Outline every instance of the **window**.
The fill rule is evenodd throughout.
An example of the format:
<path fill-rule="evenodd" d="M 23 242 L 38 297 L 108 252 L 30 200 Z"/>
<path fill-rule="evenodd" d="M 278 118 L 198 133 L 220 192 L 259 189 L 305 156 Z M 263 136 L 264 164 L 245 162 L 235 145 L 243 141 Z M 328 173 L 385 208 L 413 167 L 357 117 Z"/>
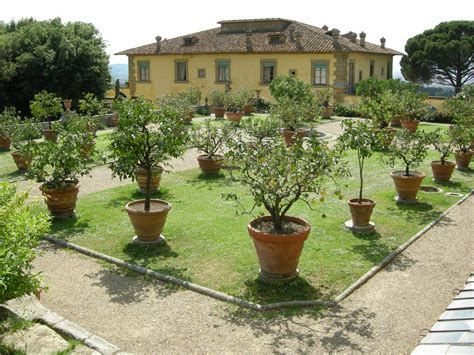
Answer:
<path fill-rule="evenodd" d="M 277 64 L 276 60 L 262 60 L 261 63 L 261 84 L 270 84 L 272 80 L 276 77 L 276 68 Z"/>
<path fill-rule="evenodd" d="M 178 82 L 188 82 L 188 65 L 187 60 L 176 60 L 175 63 L 175 81 Z"/>
<path fill-rule="evenodd" d="M 387 62 L 387 77 L 385 78 L 390 79 L 392 78 L 392 62 L 393 61 L 389 60 Z"/>
<path fill-rule="evenodd" d="M 216 60 L 216 82 L 221 83 L 225 83 L 230 82 L 230 60 Z"/>
<path fill-rule="evenodd" d="M 205 78 L 206 76 L 206 70 L 204 69 L 198 69 L 198 77 L 201 78 Z"/>
<path fill-rule="evenodd" d="M 362 70 L 359 70 L 359 82 L 362 81 Z"/>
<path fill-rule="evenodd" d="M 369 76 L 372 77 L 374 76 L 374 70 L 375 64 L 374 60 L 370 60 L 370 69 L 369 74 L 370 72 Z"/>
<path fill-rule="evenodd" d="M 384 67 L 381 67 L 381 75 L 383 78 L 384 72 Z"/>
<path fill-rule="evenodd" d="M 142 82 L 146 81 L 150 81 L 150 65 L 149 61 L 139 61 L 138 64 L 138 81 L 142 81 Z"/>
<path fill-rule="evenodd" d="M 313 61 L 312 64 L 312 69 L 313 85 L 328 85 L 328 62 L 326 61 Z"/>
<path fill-rule="evenodd" d="M 289 71 L 289 75 L 296 77 L 297 74 L 297 70 L 295 69 L 290 69 Z"/>

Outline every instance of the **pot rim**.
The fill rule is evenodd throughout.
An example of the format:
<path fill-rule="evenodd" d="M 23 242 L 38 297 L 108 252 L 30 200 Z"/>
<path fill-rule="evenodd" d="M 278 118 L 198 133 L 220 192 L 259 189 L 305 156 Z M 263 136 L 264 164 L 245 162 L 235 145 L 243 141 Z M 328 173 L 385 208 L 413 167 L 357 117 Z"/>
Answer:
<path fill-rule="evenodd" d="M 229 111 L 225 111 L 225 114 L 236 115 L 244 115 L 244 112 L 242 111 L 235 112 Z"/>
<path fill-rule="evenodd" d="M 403 122 L 412 122 L 419 123 L 420 121 L 421 120 L 406 118 L 401 118 L 400 121 Z"/>
<path fill-rule="evenodd" d="M 255 234 L 257 234 L 264 238 L 286 239 L 291 243 L 293 238 L 300 238 L 302 234 L 306 234 L 305 240 L 309 234 L 311 230 L 311 226 L 309 222 L 304 219 L 299 217 L 290 216 L 286 216 L 282 219 L 285 221 L 289 220 L 293 222 L 303 226 L 304 228 L 303 230 L 296 233 L 290 234 L 274 234 L 266 232 L 259 230 L 252 226 L 255 222 L 262 220 L 271 220 L 271 216 L 265 216 L 259 217 L 250 221 L 247 227 L 249 233 L 253 238 Z"/>
<path fill-rule="evenodd" d="M 416 171 L 411 171 L 411 175 L 407 176 L 404 175 L 405 171 L 403 170 L 399 170 L 395 171 L 392 171 L 390 174 L 391 177 L 409 179 L 414 179 L 423 178 L 427 175 L 422 172 Z"/>
<path fill-rule="evenodd" d="M 136 210 L 129 207 L 132 205 L 139 204 L 143 204 L 145 203 L 145 199 L 138 199 L 140 200 L 135 200 L 128 202 L 125 206 L 126 211 L 129 212 L 136 214 L 150 214 L 167 212 L 171 209 L 172 205 L 168 202 L 164 200 L 158 199 L 150 199 L 150 202 L 157 202 L 162 204 L 166 206 L 166 208 L 160 211 L 150 211 L 146 212 L 141 210 Z"/>
<path fill-rule="evenodd" d="M 159 165 L 157 165 L 152 167 L 152 171 L 163 172 L 164 168 Z M 135 172 L 138 172 L 138 170 L 145 170 L 145 168 L 141 166 L 138 166 L 135 168 Z"/>
<path fill-rule="evenodd" d="M 51 188 L 49 188 L 45 185 L 48 183 L 44 183 L 39 186 L 40 191 L 44 192 L 49 191 L 65 191 L 78 190 L 80 186 L 79 182 L 68 182 L 67 185 L 67 187 L 63 189 Z"/>
<path fill-rule="evenodd" d="M 436 160 L 431 162 L 431 165 L 444 166 L 454 166 L 457 164 L 451 161 L 445 161 L 445 164 L 441 164 L 441 161 L 440 160 Z"/>
<path fill-rule="evenodd" d="M 474 151 L 470 150 L 466 152 L 465 152 L 461 150 L 457 150 L 456 149 L 455 154 L 460 155 L 474 155 Z"/>
<path fill-rule="evenodd" d="M 358 206 L 362 206 L 358 203 L 359 199 L 360 198 L 352 198 L 348 200 L 348 204 L 351 205 Z M 376 205 L 376 201 L 371 199 L 366 198 L 362 198 L 362 201 L 365 202 L 370 202 L 370 204 L 364 204 L 365 206 L 370 205 Z"/>
<path fill-rule="evenodd" d="M 211 159 L 207 159 L 208 155 L 206 154 L 202 154 L 197 157 L 198 160 L 213 161 L 220 161 L 224 159 L 223 155 L 217 154 L 213 155 Z"/>

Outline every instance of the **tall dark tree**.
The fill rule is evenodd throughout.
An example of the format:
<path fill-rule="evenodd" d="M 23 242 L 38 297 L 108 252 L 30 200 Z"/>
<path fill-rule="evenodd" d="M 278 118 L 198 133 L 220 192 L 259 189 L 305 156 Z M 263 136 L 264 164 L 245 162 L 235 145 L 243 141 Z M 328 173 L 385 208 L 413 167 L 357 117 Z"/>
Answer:
<path fill-rule="evenodd" d="M 408 40 L 405 47 L 406 54 L 401 61 L 402 73 L 406 80 L 424 83 L 428 83 L 433 81 L 442 84 L 452 86 L 455 88 L 456 93 L 460 91 L 463 85 L 473 81 L 474 77 L 474 62 L 473 58 L 474 48 L 474 21 L 452 21 L 440 23 L 433 29 L 427 30 L 422 33 Z"/>
<path fill-rule="evenodd" d="M 110 76 L 108 66 L 108 56 L 105 51 L 106 46 L 97 29 L 91 24 L 79 22 L 71 22 L 64 24 L 57 18 L 49 21 L 37 21 L 33 19 L 24 19 L 6 24 L 0 24 L 0 112 L 4 106 L 14 106 L 25 114 L 29 114 L 29 102 L 35 94 L 43 90 L 54 93 L 63 98 L 70 98 L 76 102 L 86 92 L 93 92 L 96 96 L 103 97 L 110 81 Z"/>

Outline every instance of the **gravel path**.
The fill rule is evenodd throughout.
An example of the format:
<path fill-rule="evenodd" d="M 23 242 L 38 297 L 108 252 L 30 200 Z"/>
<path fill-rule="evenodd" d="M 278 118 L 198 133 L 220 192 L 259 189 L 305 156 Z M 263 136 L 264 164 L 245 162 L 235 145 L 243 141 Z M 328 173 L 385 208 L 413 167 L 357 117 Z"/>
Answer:
<path fill-rule="evenodd" d="M 192 292 L 173 289 L 155 281 L 149 282 L 138 276 L 123 276 L 116 270 L 81 255 L 48 246 L 44 255 L 36 260 L 36 268 L 44 273 L 49 289 L 41 300 L 47 307 L 112 342 L 126 351 L 137 353 L 176 352 L 240 353 L 245 352 L 347 352 L 408 353 L 418 344 L 424 329 L 429 329 L 453 297 L 453 291 L 463 285 L 470 272 L 474 271 L 474 234 L 471 229 L 474 218 L 474 196 L 453 210 L 436 226 L 411 246 L 391 264 L 339 305 L 318 318 L 308 315 L 267 319 L 261 316 L 251 316 L 244 312 L 236 312 L 234 307 Z"/>

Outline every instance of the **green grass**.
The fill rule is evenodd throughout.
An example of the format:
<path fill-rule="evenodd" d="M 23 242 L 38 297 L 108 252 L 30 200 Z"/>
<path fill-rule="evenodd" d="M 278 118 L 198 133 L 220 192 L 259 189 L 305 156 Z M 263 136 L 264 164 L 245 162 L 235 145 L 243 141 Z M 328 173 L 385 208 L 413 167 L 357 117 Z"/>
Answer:
<path fill-rule="evenodd" d="M 222 200 L 221 195 L 230 191 L 239 193 L 248 207 L 252 205 L 246 188 L 223 175 L 216 178 L 203 177 L 197 169 L 163 176 L 161 191 L 154 196 L 169 201 L 172 205 L 164 231 L 167 241 L 166 245 L 150 247 L 138 246 L 130 243 L 134 233 L 124 207 L 127 202 L 141 197 L 135 184 L 111 189 L 81 197 L 77 204 L 77 220 L 55 222 L 52 232 L 55 236 L 109 255 L 243 298 L 263 303 L 299 299 L 327 299 L 341 292 L 377 263 L 457 201 L 458 197 L 449 197 L 442 194 L 419 193 L 420 204 L 414 205 L 397 205 L 394 201 L 395 191 L 389 173 L 392 169 L 383 165 L 378 153 L 367 162 L 365 196 L 376 200 L 377 204 L 372 217 L 377 226 L 377 232 L 367 235 L 356 235 L 345 230 L 343 224 L 351 216 L 345 200 L 357 195 L 358 180 L 354 177 L 343 181 L 348 185 L 343 188 L 345 199 L 328 198 L 325 203 L 316 203 L 312 212 L 304 203 L 299 203 L 290 211 L 290 215 L 299 216 L 311 221 L 312 231 L 306 243 L 299 264 L 301 278 L 288 284 L 274 285 L 263 284 L 258 278 L 258 262 L 252 242 L 245 229 L 252 217 L 248 215 L 236 215 L 234 204 Z M 437 158 L 432 151 L 421 170 L 427 174 L 424 183 L 441 187 L 446 191 L 469 192 L 473 185 L 474 170 L 453 172 L 452 182 L 442 185 L 432 182 L 429 162 Z M 403 256 L 396 265 L 401 268 L 409 268 L 414 261 Z M 357 172 L 353 153 L 347 155 L 352 172 Z M 322 218 L 323 211 L 328 218 Z"/>

